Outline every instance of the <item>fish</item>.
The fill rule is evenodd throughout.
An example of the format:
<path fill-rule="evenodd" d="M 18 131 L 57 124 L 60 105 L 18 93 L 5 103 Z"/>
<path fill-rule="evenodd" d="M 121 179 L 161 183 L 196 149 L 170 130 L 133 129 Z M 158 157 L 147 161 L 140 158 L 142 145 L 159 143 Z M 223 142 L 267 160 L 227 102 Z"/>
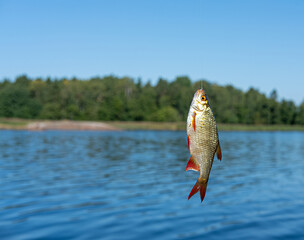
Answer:
<path fill-rule="evenodd" d="M 218 160 L 222 160 L 222 153 L 219 140 L 217 124 L 212 110 L 210 104 L 208 97 L 205 91 L 201 88 L 196 91 L 192 100 L 189 111 L 187 119 L 187 136 L 188 146 L 191 156 L 188 162 L 186 167 L 186 171 L 191 170 L 198 171 L 199 175 L 198 179 L 191 191 L 188 197 L 188 200 L 195 194 L 200 191 L 201 203 L 204 200 L 206 192 L 209 176 L 213 162 L 215 154 L 216 152 Z"/>

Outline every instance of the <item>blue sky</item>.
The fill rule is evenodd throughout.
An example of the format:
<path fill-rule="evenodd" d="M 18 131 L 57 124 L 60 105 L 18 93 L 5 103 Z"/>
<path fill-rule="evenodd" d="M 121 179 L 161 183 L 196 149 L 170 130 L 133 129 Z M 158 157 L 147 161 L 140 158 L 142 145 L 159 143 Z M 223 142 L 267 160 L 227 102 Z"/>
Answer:
<path fill-rule="evenodd" d="M 231 84 L 243 90 L 254 87 L 267 94 L 276 88 L 280 98 L 291 99 L 298 104 L 304 100 L 304 0 L 247 0 L 212 1 L 196 0 L 141 0 L 61 1 L 57 0 L 33 1 L 0 0 L 0 79 L 8 78 L 13 79 L 17 76 L 24 73 L 31 77 L 77 77 L 85 79 L 97 75 L 102 76 L 112 74 L 119 76 L 129 76 L 133 78 L 142 78 L 143 82 L 150 81 L 155 84 L 160 76 L 171 81 L 178 75 L 187 75 L 195 81 L 203 78 L 222 85 Z"/>

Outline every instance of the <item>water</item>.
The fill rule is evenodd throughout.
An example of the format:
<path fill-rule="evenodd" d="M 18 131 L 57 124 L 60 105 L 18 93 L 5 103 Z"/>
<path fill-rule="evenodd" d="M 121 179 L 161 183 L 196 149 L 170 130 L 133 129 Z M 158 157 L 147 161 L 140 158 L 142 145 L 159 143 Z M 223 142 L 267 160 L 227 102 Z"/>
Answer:
<path fill-rule="evenodd" d="M 304 239 L 304 133 L 296 132 L 221 132 L 220 136 L 223 155 L 223 161 L 214 161 L 204 202 L 200 204 L 199 193 L 187 201 L 188 194 L 199 176 L 195 171 L 184 172 L 189 155 L 185 132 L 153 131 L 104 132 L 82 131 L 51 131 L 39 132 L 17 131 L 0 131 L 0 239 L 183 239 Z"/>

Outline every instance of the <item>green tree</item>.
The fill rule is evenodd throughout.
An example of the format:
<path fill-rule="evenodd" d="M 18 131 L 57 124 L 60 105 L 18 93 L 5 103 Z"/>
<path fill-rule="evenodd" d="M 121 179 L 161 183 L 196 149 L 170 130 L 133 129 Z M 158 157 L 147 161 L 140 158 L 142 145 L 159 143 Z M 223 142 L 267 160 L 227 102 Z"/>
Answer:
<path fill-rule="evenodd" d="M 221 86 L 203 80 L 192 83 L 188 76 L 177 77 L 174 81 L 170 82 L 160 78 L 155 86 L 150 83 L 142 84 L 141 79 L 134 80 L 127 77 L 120 78 L 115 76 L 95 77 L 88 80 L 82 80 L 75 78 L 69 79 L 65 78 L 59 79 L 30 79 L 25 75 L 21 75 L 13 82 L 6 79 L 0 83 L 0 117 L 38 118 L 51 119 L 96 120 L 102 120 L 169 121 L 185 121 L 188 113 L 190 104 L 194 94 L 201 86 L 201 82 L 208 95 L 214 113 L 218 122 L 223 123 L 268 124 L 304 124 L 304 103 L 297 107 L 292 101 L 286 101 L 278 102 L 275 89 L 268 97 L 251 87 L 246 93 L 232 86 L 233 85 Z"/>
<path fill-rule="evenodd" d="M 281 123 L 280 114 L 280 106 L 278 102 L 277 101 L 277 94 L 276 90 L 273 90 L 270 95 L 269 103 L 270 119 L 270 124 L 277 124 Z"/>
<path fill-rule="evenodd" d="M 170 84 L 168 93 L 170 97 L 171 101 L 170 105 L 178 111 L 179 115 L 182 120 L 186 120 L 189 109 L 190 104 L 193 97 L 192 87 L 190 79 L 187 77 L 177 77 L 175 81 L 174 81 Z"/>
<path fill-rule="evenodd" d="M 295 124 L 296 122 L 296 117 L 297 113 L 296 112 L 297 110 L 295 104 L 291 101 L 282 100 L 281 106 L 280 108 L 281 122 L 284 124 Z"/>
<path fill-rule="evenodd" d="M 27 105 L 30 101 L 28 89 L 23 87 L 21 84 L 16 85 L 10 84 L 1 89 L 0 96 L 0 115 L 6 117 L 30 118 L 31 116 Z"/>
<path fill-rule="evenodd" d="M 154 113 L 152 114 L 151 119 L 152 121 L 169 122 L 175 122 L 180 120 L 180 118 L 177 110 L 170 106 L 166 106 L 159 109 Z"/>
<path fill-rule="evenodd" d="M 304 100 L 299 107 L 299 109 L 297 119 L 297 124 L 299 124 L 304 125 Z"/>
<path fill-rule="evenodd" d="M 58 103 L 46 103 L 43 107 L 41 112 L 40 114 L 40 118 L 45 119 L 57 120 L 62 119 L 62 111 Z"/>

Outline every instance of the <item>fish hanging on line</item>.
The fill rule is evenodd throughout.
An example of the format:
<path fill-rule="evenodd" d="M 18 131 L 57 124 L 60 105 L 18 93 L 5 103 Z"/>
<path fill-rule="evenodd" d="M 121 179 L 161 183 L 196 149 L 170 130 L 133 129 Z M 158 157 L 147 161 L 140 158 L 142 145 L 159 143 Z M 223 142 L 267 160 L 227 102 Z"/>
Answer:
<path fill-rule="evenodd" d="M 188 197 L 189 200 L 196 192 L 200 191 L 201 203 L 204 199 L 205 195 L 208 181 L 215 153 L 217 153 L 217 157 L 220 161 L 222 159 L 222 155 L 219 140 L 217 127 L 214 115 L 210 106 L 208 97 L 203 89 L 198 89 L 195 94 L 191 103 L 187 119 L 187 134 L 188 146 L 191 156 L 186 168 L 186 171 L 190 170 L 199 171 L 199 177 Z"/>

